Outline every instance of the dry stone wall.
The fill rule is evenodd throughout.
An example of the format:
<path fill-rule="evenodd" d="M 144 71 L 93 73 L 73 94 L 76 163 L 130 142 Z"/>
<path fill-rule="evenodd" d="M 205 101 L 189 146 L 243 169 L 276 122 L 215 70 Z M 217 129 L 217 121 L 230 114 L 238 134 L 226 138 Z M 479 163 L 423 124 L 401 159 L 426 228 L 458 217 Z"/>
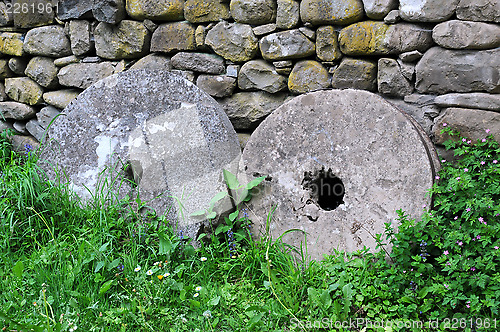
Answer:
<path fill-rule="evenodd" d="M 439 129 L 443 122 L 458 125 L 472 136 L 487 127 L 493 132 L 500 133 L 500 2 L 495 0 L 162 0 L 6 0 L 0 3 L 0 111 L 2 118 L 0 128 L 12 127 L 33 144 L 40 140 L 51 118 L 78 96 L 82 91 L 101 79 L 122 71 L 149 68 L 176 72 L 194 83 L 219 101 L 244 140 L 264 118 L 291 96 L 317 90 L 353 88 L 377 92 L 416 119 L 437 144 L 442 143 Z"/>

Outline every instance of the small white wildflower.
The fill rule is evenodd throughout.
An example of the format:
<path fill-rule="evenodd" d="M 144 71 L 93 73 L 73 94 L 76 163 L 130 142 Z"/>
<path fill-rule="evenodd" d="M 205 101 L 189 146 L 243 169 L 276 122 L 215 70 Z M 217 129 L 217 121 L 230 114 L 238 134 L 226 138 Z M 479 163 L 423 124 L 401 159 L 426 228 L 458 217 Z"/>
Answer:
<path fill-rule="evenodd" d="M 196 293 L 197 292 L 201 291 L 202 287 L 200 286 L 199 286 L 195 288 Z"/>
<path fill-rule="evenodd" d="M 147 271 L 146 274 L 148 275 L 152 275 L 153 273 L 153 272 L 151 269 Z"/>
<path fill-rule="evenodd" d="M 203 316 L 206 318 L 210 318 L 212 317 L 211 312 L 210 310 L 205 310 L 207 311 L 203 312 Z"/>
<path fill-rule="evenodd" d="M 192 296 L 195 298 L 199 296 L 199 293 L 196 293 Z"/>
<path fill-rule="evenodd" d="M 158 261 L 154 263 L 154 266 L 156 266 L 160 264 L 161 262 Z"/>
<path fill-rule="evenodd" d="M 168 273 L 163 274 L 163 277 L 167 278 L 167 276 L 168 278 L 171 274 L 167 272 Z"/>
<path fill-rule="evenodd" d="M 141 269 L 140 265 L 139 267 L 138 265 L 134 270 L 135 272 L 139 272 Z"/>
<path fill-rule="evenodd" d="M 203 262 L 207 260 L 207 258 L 206 257 L 202 257 L 199 259 Z"/>

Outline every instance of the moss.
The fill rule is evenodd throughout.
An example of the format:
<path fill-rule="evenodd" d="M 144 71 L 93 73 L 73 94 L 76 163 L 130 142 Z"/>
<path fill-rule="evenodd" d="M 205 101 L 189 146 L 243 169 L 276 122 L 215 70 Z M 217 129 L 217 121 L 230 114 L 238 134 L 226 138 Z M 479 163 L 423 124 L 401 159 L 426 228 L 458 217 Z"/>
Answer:
<path fill-rule="evenodd" d="M 23 47 L 22 34 L 18 33 L 2 33 L 0 36 L 0 52 L 7 55 L 20 56 L 24 55 Z"/>
<path fill-rule="evenodd" d="M 387 36 L 387 31 L 390 27 L 384 23 L 372 21 L 365 21 L 363 22 L 355 23 L 341 30 L 339 37 L 339 42 L 341 50 L 344 54 L 351 55 L 379 55 L 388 54 L 389 50 L 384 42 Z"/>

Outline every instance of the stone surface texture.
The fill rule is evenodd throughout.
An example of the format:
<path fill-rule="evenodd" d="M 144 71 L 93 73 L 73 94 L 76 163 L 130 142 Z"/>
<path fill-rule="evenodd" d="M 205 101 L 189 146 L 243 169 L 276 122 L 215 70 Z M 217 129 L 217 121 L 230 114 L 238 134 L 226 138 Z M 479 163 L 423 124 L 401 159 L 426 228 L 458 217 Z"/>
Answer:
<path fill-rule="evenodd" d="M 126 12 L 125 5 L 126 0 L 94 0 L 92 11 L 93 15 L 97 21 L 112 24 L 116 24 L 123 20 L 126 16 Z"/>
<path fill-rule="evenodd" d="M 347 0 L 341 1 L 319 0 L 302 0 L 300 4 L 300 16 L 302 21 L 316 25 L 330 24 L 345 25 L 361 20 L 364 14 L 363 5 L 362 0 Z"/>
<path fill-rule="evenodd" d="M 149 19 L 155 21 L 169 21 L 182 20 L 184 16 L 183 12 L 184 10 L 184 0 L 126 0 L 126 11 L 131 18 L 139 20 Z"/>
<path fill-rule="evenodd" d="M 321 26 L 316 31 L 316 53 L 319 59 L 323 61 L 334 61 L 339 60 L 342 56 L 339 46 L 338 40 L 338 36 L 333 26 Z"/>
<path fill-rule="evenodd" d="M 279 29 L 290 29 L 296 27 L 299 22 L 300 18 L 300 6 L 299 1 L 293 0 L 277 0 L 277 7 L 276 24 Z"/>
<path fill-rule="evenodd" d="M 213 97 L 217 97 L 221 98 L 226 97 L 231 95 L 235 89 L 237 85 L 236 77 L 232 77 L 225 75 L 199 75 L 196 81 L 196 85 L 201 89 Z"/>
<path fill-rule="evenodd" d="M 332 87 L 335 89 L 340 89 L 351 88 L 371 91 L 375 91 L 377 87 L 377 65 L 374 61 L 368 60 L 361 60 L 350 58 L 343 58 L 338 68 L 334 72 L 332 78 Z"/>
<path fill-rule="evenodd" d="M 368 18 L 379 20 L 383 19 L 390 11 L 398 7 L 398 0 L 362 0 L 363 2 L 365 12 Z"/>
<path fill-rule="evenodd" d="M 206 0 L 202 1 L 194 0 L 186 0 L 184 7 L 184 13 L 185 17 L 189 22 L 194 23 L 219 22 L 217 21 L 222 20 L 226 20 L 231 17 L 230 12 L 228 0 L 227 2 L 218 0 Z"/>
<path fill-rule="evenodd" d="M 222 175 L 222 169 L 227 169 L 235 175 L 240 156 L 239 142 L 229 120 L 215 100 L 187 81 L 168 72 L 156 72 L 152 76 L 150 71 L 142 70 L 117 74 L 102 80 L 82 93 L 79 98 L 64 110 L 64 116 L 59 116 L 49 130 L 50 144 L 40 160 L 50 160 L 57 167 L 64 168 L 75 191 L 85 199 L 90 198 L 84 184 L 92 191 L 96 190 L 99 173 L 105 169 L 121 178 L 128 178 L 136 184 L 142 199 L 160 215 L 167 213 L 166 217 L 175 226 L 182 230 L 187 237 L 196 238 L 208 225 L 204 216 L 196 217 L 191 215 L 201 208 L 208 208 L 210 200 L 219 192 L 227 190 Z M 233 207 L 227 197 L 214 209 L 222 214 Z M 136 190 L 126 181 L 119 193 L 120 198 Z M 176 199 L 180 200 L 182 205 L 176 203 Z"/>
<path fill-rule="evenodd" d="M 47 92 L 43 94 L 43 99 L 47 104 L 51 105 L 60 109 L 64 109 L 66 107 L 80 94 L 80 90 L 70 89 L 66 89 L 64 90 L 60 90 Z"/>
<path fill-rule="evenodd" d="M 196 46 L 195 39 L 195 27 L 191 24 L 187 22 L 177 22 L 173 23 L 168 23 L 160 25 L 155 31 L 152 36 L 151 43 L 151 52 L 163 52 L 168 53 L 174 51 L 194 50 Z"/>
<path fill-rule="evenodd" d="M 102 58 L 114 60 L 119 59 L 126 59 L 139 58 L 146 55 L 149 51 L 150 47 L 151 34 L 142 23 L 129 20 L 123 20 L 117 26 L 106 23 L 100 23 L 95 30 L 95 46 L 97 55 Z"/>
<path fill-rule="evenodd" d="M 460 0 L 400 0 L 399 10 L 402 18 L 407 21 L 424 22 L 441 22 L 451 17 L 454 13 Z"/>
<path fill-rule="evenodd" d="M 207 45 L 211 47 L 214 51 L 216 53 L 224 58 L 234 62 L 239 62 L 248 61 L 254 58 L 258 52 L 258 40 L 254 34 L 250 25 L 237 23 L 220 22 L 208 32 L 205 41 Z"/>
<path fill-rule="evenodd" d="M 235 21 L 239 23 L 252 24 L 265 24 L 273 22 L 276 16 L 276 10 L 277 4 L 275 0 L 230 0 L 230 6 L 231 14 Z"/>
<path fill-rule="evenodd" d="M 91 16 L 92 8 L 95 0 L 58 0 L 58 9 L 57 16 L 60 20 L 77 19 L 82 17 L 87 18 Z"/>
<path fill-rule="evenodd" d="M 171 70 L 172 68 L 170 58 L 161 55 L 155 54 L 151 54 L 142 58 L 135 63 L 130 67 L 130 70 L 142 69 L 159 70 Z"/>
<path fill-rule="evenodd" d="M 24 36 L 20 33 L 2 32 L 0 35 L 0 52 L 7 55 L 18 56 L 24 56 L 23 44 Z"/>
<path fill-rule="evenodd" d="M 461 20 L 474 21 L 478 21 L 493 22 L 500 23 L 500 3 L 496 0 L 460 0 L 457 7 L 456 12 L 457 18 Z"/>
<path fill-rule="evenodd" d="M 434 172 L 426 148 L 414 126 L 402 113 L 379 97 L 364 91 L 346 90 L 331 90 L 312 93 L 296 97 L 273 112 L 256 130 L 246 145 L 240 163 L 238 175 L 242 183 L 261 175 L 266 175 L 267 179 L 257 194 L 248 204 L 249 215 L 253 222 L 253 235 L 263 234 L 266 227 L 266 217 L 274 204 L 278 204 L 270 224 L 271 237 L 277 238 L 289 229 L 299 229 L 307 233 L 308 254 L 314 259 L 321 259 L 323 254 L 332 254 L 335 249 L 352 252 L 366 247 L 375 248 L 376 244 L 371 234 L 384 232 L 384 223 L 391 222 L 396 226 L 397 210 L 402 209 L 418 219 L 422 212 L 422 206 L 431 203 L 426 194 L 433 182 Z M 343 188 L 321 184 L 315 186 L 307 185 L 311 178 L 322 172 L 331 172 L 343 182 Z M 342 203 L 335 209 L 328 210 L 318 205 L 319 197 L 327 192 L 344 193 Z M 304 241 L 304 234 L 292 231 L 283 237 L 284 242 L 300 247 L 300 243 Z"/>
<path fill-rule="evenodd" d="M 413 91 L 413 86 L 408 79 L 404 77 L 400 66 L 396 60 L 388 58 L 381 58 L 378 62 L 378 73 L 377 77 L 378 91 L 381 93 L 386 95 L 403 97 L 412 93 Z"/>
<path fill-rule="evenodd" d="M 63 27 L 56 25 L 40 27 L 29 30 L 25 36 L 23 48 L 25 52 L 34 55 L 53 57 L 60 57 L 72 54 L 70 41 L 64 31 Z"/>
<path fill-rule="evenodd" d="M 287 79 L 283 76 L 277 73 L 274 66 L 263 60 L 254 60 L 246 63 L 241 67 L 238 79 L 238 87 L 243 90 L 250 90 L 254 89 L 261 90 L 271 93 L 275 93 L 286 89 L 287 85 Z"/>
<path fill-rule="evenodd" d="M 225 72 L 224 59 L 219 56 L 211 54 L 186 52 L 179 52 L 171 58 L 171 62 L 173 66 L 178 69 L 195 71 L 198 72 L 212 74 L 221 74 Z"/>
<path fill-rule="evenodd" d="M 92 31 L 90 22 L 85 20 L 72 20 L 69 24 L 69 31 L 71 46 L 72 53 L 77 56 L 80 56 L 89 52 L 93 49 L 94 44 L 92 38 Z"/>
<path fill-rule="evenodd" d="M 302 60 L 295 64 L 289 76 L 288 85 L 290 92 L 298 94 L 319 90 L 330 87 L 330 80 L 328 72 L 322 64 L 313 60 Z"/>
<path fill-rule="evenodd" d="M 7 119 L 24 120 L 31 118 L 35 115 L 36 112 L 34 108 L 23 103 L 16 102 L 10 101 L 6 101 L 4 102 L 0 102 L 0 113 L 2 117 Z"/>
<path fill-rule="evenodd" d="M 34 105 L 38 104 L 42 101 L 43 89 L 40 85 L 31 79 L 27 77 L 17 77 L 15 78 L 9 78 L 5 79 L 5 92 L 12 100 L 29 105 Z"/>
<path fill-rule="evenodd" d="M 451 49 L 485 49 L 494 48 L 500 46 L 500 27 L 498 24 L 478 22 L 472 22 L 456 20 L 452 20 L 446 22 L 440 23 L 435 26 L 433 30 L 432 36 L 435 42 L 441 47 Z"/>
<path fill-rule="evenodd" d="M 102 79 L 113 74 L 115 69 L 113 65 L 109 62 L 103 62 L 98 64 L 88 63 L 82 63 L 72 64 L 61 68 L 58 74 L 59 83 L 65 86 L 85 89 L 89 87 L 93 84 Z"/>
<path fill-rule="evenodd" d="M 12 13 L 14 26 L 20 28 L 31 28 L 51 24 L 54 22 L 57 0 L 32 0 L 28 1 L 24 0 L 13 0 L 11 9 Z M 19 8 L 19 11 L 14 9 Z"/>
<path fill-rule="evenodd" d="M 500 112 L 500 94 L 476 93 L 451 93 L 447 94 L 438 96 L 433 100 L 435 104 L 441 107 L 447 108 L 451 107 L 468 108 L 480 109 Z"/>
<path fill-rule="evenodd" d="M 58 84 L 57 74 L 59 69 L 55 66 L 53 58 L 43 57 L 33 57 L 29 62 L 25 70 L 25 74 L 43 87 L 48 88 L 55 88 Z"/>
<path fill-rule="evenodd" d="M 261 39 L 259 45 L 263 58 L 270 61 L 277 61 L 307 57 L 313 55 L 315 51 L 315 44 L 297 29 L 293 30 L 285 31 L 272 34 L 266 36 Z"/>
<path fill-rule="evenodd" d="M 416 67 L 416 89 L 421 93 L 437 93 L 441 94 L 449 92 L 461 92 L 484 91 L 495 93 L 500 93 L 500 48 L 489 50 L 476 51 L 466 50 L 449 50 L 438 47 L 434 47 L 427 51 L 418 63 Z"/>

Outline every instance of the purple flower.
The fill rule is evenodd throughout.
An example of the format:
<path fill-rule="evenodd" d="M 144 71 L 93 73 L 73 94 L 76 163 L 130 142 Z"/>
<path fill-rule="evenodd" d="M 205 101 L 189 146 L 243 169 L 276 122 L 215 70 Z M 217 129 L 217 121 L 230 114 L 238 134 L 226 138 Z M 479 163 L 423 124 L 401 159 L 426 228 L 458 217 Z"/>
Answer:
<path fill-rule="evenodd" d="M 456 216 L 455 215 L 454 220 L 457 220 L 458 218 L 458 216 Z"/>
<path fill-rule="evenodd" d="M 482 142 L 486 142 L 487 140 L 483 138 L 482 141 Z"/>
<path fill-rule="evenodd" d="M 464 138 L 463 137 L 462 142 L 466 142 L 466 138 Z"/>
<path fill-rule="evenodd" d="M 497 246 L 495 246 L 494 249 L 498 250 L 500 248 Z"/>
<path fill-rule="evenodd" d="M 466 168 L 465 167 L 464 172 L 468 172 L 468 168 Z"/>
<path fill-rule="evenodd" d="M 457 243 L 460 247 L 461 245 L 462 247 L 463 243 L 462 241 L 458 241 Z"/>
<path fill-rule="evenodd" d="M 444 255 L 448 255 L 449 253 L 446 249 L 443 253 Z"/>
<path fill-rule="evenodd" d="M 471 270 L 474 271 L 477 269 L 474 267 L 472 267 Z"/>
<path fill-rule="evenodd" d="M 443 126 L 446 127 L 447 125 L 447 123 L 443 123 Z"/>
<path fill-rule="evenodd" d="M 462 177 L 457 177 L 456 180 L 460 180 L 461 178 Z"/>
<path fill-rule="evenodd" d="M 444 284 L 444 287 L 447 288 L 450 286 L 448 284 Z"/>
<path fill-rule="evenodd" d="M 479 240 L 481 238 L 480 234 L 479 236 L 478 234 L 476 238 Z"/>
<path fill-rule="evenodd" d="M 485 220 L 481 217 L 478 218 L 479 222 L 483 222 Z"/>
<path fill-rule="evenodd" d="M 437 180 L 441 178 L 439 176 L 435 176 L 436 181 Z"/>
<path fill-rule="evenodd" d="M 493 163 L 496 164 L 499 162 L 497 160 L 493 160 Z"/>
<path fill-rule="evenodd" d="M 487 134 L 488 133 L 490 132 L 490 129 L 487 129 L 485 130 Z"/>
<path fill-rule="evenodd" d="M 471 210 L 472 209 L 468 208 L 467 207 L 466 212 L 470 212 Z"/>
<path fill-rule="evenodd" d="M 485 161 L 481 161 L 480 164 L 483 165 L 485 164 Z"/>

